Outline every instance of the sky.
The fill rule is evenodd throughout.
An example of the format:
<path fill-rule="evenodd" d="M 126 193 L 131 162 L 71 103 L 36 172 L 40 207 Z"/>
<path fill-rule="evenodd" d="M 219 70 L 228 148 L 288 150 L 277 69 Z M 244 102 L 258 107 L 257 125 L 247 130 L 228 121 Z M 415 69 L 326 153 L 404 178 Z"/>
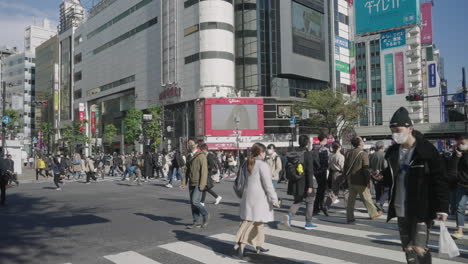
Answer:
<path fill-rule="evenodd" d="M 433 19 L 434 41 L 441 54 L 445 61 L 445 74 L 448 82 L 449 92 L 454 92 L 461 87 L 461 67 L 468 67 L 468 49 L 466 48 L 468 43 L 468 21 L 465 17 L 468 6 L 468 0 L 434 0 L 435 4 L 433 8 Z M 35 19 L 38 24 L 45 17 L 52 21 L 52 24 L 56 26 L 58 22 L 59 12 L 59 6 L 62 0 L 0 0 L 0 45 L 16 46 L 22 49 L 24 45 L 23 42 L 23 33 L 26 26 L 34 24 Z M 91 6 L 93 0 L 81 0 L 85 6 Z"/>

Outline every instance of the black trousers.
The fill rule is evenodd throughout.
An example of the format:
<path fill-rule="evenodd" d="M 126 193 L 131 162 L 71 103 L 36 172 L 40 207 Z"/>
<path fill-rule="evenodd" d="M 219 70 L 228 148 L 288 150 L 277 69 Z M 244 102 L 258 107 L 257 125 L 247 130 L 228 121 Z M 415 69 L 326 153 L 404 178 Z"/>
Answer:
<path fill-rule="evenodd" d="M 206 193 L 207 193 L 211 194 L 214 198 L 218 198 L 218 196 L 213 190 L 213 188 L 209 188 L 211 189 L 208 189 L 204 191 L 203 191 L 202 195 L 201 202 L 204 203 L 206 198 Z"/>
<path fill-rule="evenodd" d="M 5 204 L 6 196 L 6 182 L 4 181 L 0 181 L 0 185 L 1 197 L 0 204 L 3 205 Z"/>
<path fill-rule="evenodd" d="M 318 188 L 317 186 L 317 191 L 314 203 L 314 212 L 318 212 L 319 210 L 323 208 L 324 198 L 327 187 L 326 171 L 324 172 L 320 172 L 316 174 L 315 175 L 317 182 Z"/>
<path fill-rule="evenodd" d="M 164 176 L 162 167 L 154 167 L 154 172 L 152 173 L 156 172 L 156 177 L 159 178 L 163 178 Z"/>
<path fill-rule="evenodd" d="M 86 175 L 86 182 L 90 182 L 90 178 L 91 178 L 96 181 L 97 179 L 94 172 L 93 171 L 91 172 L 87 172 Z"/>

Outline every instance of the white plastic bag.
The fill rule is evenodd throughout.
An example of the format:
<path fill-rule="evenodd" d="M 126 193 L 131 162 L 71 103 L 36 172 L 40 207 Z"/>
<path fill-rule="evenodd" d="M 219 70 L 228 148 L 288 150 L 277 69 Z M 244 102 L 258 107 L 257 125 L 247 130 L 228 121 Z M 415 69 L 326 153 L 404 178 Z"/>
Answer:
<path fill-rule="evenodd" d="M 439 248 L 439 255 L 442 254 L 448 254 L 449 257 L 452 258 L 459 256 L 460 254 L 459 250 L 456 244 L 449 233 L 447 227 L 445 226 L 445 222 L 441 221 L 440 222 L 439 224 L 440 226 Z"/>

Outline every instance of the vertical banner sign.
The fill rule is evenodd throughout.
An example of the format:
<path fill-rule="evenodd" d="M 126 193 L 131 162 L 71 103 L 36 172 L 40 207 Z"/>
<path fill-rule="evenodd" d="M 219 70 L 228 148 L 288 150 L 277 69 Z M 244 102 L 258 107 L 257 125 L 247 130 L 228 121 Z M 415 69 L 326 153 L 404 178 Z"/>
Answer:
<path fill-rule="evenodd" d="M 195 107 L 195 113 L 196 123 L 195 121 L 196 129 L 196 135 L 197 137 L 204 136 L 205 132 L 205 104 L 203 100 L 199 100 L 201 101 L 196 102 Z"/>
<path fill-rule="evenodd" d="M 395 53 L 395 70 L 396 88 L 396 92 L 397 94 L 401 94 L 405 93 L 405 88 L 404 69 L 404 59 L 403 52 L 397 52 L 399 53 Z"/>
<path fill-rule="evenodd" d="M 393 54 L 387 54 L 384 56 L 385 70 L 386 95 L 394 95 L 395 91 L 395 84 L 394 63 Z"/>
<path fill-rule="evenodd" d="M 350 71 L 351 83 L 351 92 L 355 92 L 356 90 L 356 67 L 352 67 Z"/>
<path fill-rule="evenodd" d="M 92 133 L 96 133 L 96 112 L 92 111 L 94 112 L 91 112 L 91 131 Z"/>
<path fill-rule="evenodd" d="M 425 3 L 421 4 L 421 19 L 422 17 L 421 26 L 421 43 L 424 44 L 431 44 L 433 40 L 432 15 L 432 3 L 428 2 L 430 3 Z"/>
<path fill-rule="evenodd" d="M 59 79 L 59 75 L 58 77 L 59 72 L 59 68 L 58 64 L 55 64 L 54 67 L 54 83 L 53 87 L 54 91 L 54 96 L 53 101 L 54 111 L 58 111 L 59 109 L 59 84 L 58 86 Z"/>
<path fill-rule="evenodd" d="M 82 121 L 85 119 L 85 108 L 84 103 L 79 103 L 79 120 Z"/>
<path fill-rule="evenodd" d="M 436 75 L 436 65 L 435 63 L 431 63 L 430 65 L 429 63 L 428 69 L 429 87 L 430 88 L 435 88 L 437 84 Z"/>

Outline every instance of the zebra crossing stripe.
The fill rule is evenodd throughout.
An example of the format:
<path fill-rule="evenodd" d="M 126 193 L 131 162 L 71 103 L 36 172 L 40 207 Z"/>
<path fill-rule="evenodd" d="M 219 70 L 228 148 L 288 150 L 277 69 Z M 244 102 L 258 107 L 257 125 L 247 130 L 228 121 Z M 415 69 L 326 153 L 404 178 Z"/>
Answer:
<path fill-rule="evenodd" d="M 394 235 L 382 233 L 373 232 L 364 230 L 334 226 L 319 224 L 311 231 L 319 231 L 336 234 L 340 234 L 350 236 L 372 240 L 376 240 L 389 242 L 398 244 L 400 246 L 401 242 L 398 235 Z M 429 243 L 429 247 L 438 250 L 438 241 L 430 240 Z M 291 221 L 293 226 L 302 227 L 304 226 L 305 222 L 297 221 Z M 459 245 L 460 252 L 468 253 L 465 246 Z"/>
<path fill-rule="evenodd" d="M 114 263 L 119 264 L 137 264 L 135 263 L 142 264 L 162 264 L 160 263 L 140 254 L 136 252 L 132 251 L 126 251 L 128 252 L 124 252 L 114 255 L 108 255 L 103 257 L 107 259 Z"/>
<path fill-rule="evenodd" d="M 213 263 L 234 264 L 245 263 L 245 261 L 237 260 L 217 253 L 211 250 L 206 249 L 189 243 L 183 242 L 176 242 L 172 243 L 159 246 L 159 247 L 170 251 L 175 253 L 192 259 L 204 263 Z"/>
<path fill-rule="evenodd" d="M 261 253 L 263 254 L 285 259 L 290 259 L 290 260 L 308 264 L 316 264 L 320 263 L 327 264 L 342 264 L 346 263 L 350 264 L 354 264 L 354 263 L 343 260 L 320 255 L 285 247 L 280 246 L 272 244 L 269 244 L 265 246 L 271 250 L 266 253 Z M 209 237 L 211 239 L 221 242 L 225 243 L 234 244 L 235 235 L 232 235 L 223 233 Z M 314 238 L 309 236 L 309 239 L 314 239 Z"/>
<path fill-rule="evenodd" d="M 303 243 L 324 247 L 331 248 L 335 250 L 339 250 L 354 253 L 361 254 L 358 252 L 365 253 L 364 255 L 403 263 L 407 263 L 403 252 L 392 250 L 376 247 L 364 245 L 359 244 L 315 236 L 306 235 L 289 231 L 277 230 L 269 228 L 265 228 L 265 234 L 271 236 L 277 237 Z M 447 264 L 462 263 L 451 260 L 447 260 L 443 259 L 433 258 L 433 264 Z"/>

